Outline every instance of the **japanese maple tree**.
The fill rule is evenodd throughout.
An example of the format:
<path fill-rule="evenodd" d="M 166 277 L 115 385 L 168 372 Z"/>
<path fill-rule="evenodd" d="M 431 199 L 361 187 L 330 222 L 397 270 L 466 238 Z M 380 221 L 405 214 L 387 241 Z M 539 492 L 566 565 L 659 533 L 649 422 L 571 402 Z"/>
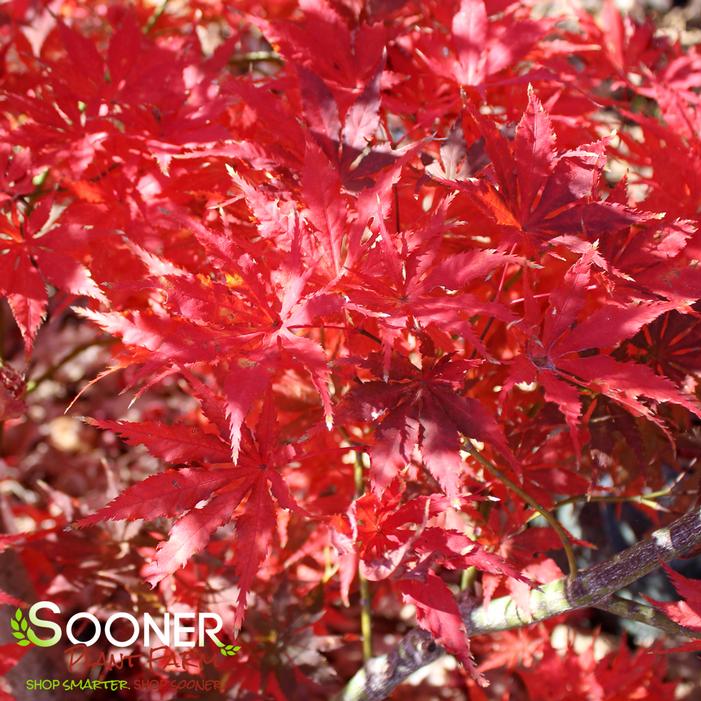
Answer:
<path fill-rule="evenodd" d="M 625 15 L 609 0 L 595 12 L 532 0 L 172 0 L 13 0 L 0 6 L 0 602 L 8 614 L 37 600 L 56 601 L 64 613 L 87 609 L 102 621 L 112 613 L 216 612 L 223 618 L 222 652 L 183 667 L 145 664 L 137 641 L 132 666 L 101 672 L 129 681 L 119 699 L 180 699 L 175 681 L 195 677 L 219 681 L 212 699 L 454 699 L 532 701 L 694 698 L 677 661 L 696 668 L 701 635 L 701 571 L 691 557 L 701 544 L 698 493 L 701 426 L 701 53 L 688 32 L 674 38 L 641 9 Z M 17 646 L 9 626 L 0 635 L 0 699 L 43 698 L 24 687 L 27 678 L 99 675 L 99 669 L 67 663 L 66 653 Z M 424 676 L 411 674 L 440 659 Z"/>

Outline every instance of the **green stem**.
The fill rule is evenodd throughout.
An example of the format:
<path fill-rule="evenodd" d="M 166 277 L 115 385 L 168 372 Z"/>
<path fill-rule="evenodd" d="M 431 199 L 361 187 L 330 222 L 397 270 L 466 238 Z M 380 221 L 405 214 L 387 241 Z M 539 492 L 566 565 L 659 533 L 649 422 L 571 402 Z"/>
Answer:
<path fill-rule="evenodd" d="M 372 624 L 371 597 L 369 583 L 359 569 L 358 572 L 361 611 L 360 615 L 363 658 L 366 661 L 372 658 L 373 653 L 372 642 Z M 364 470 L 361 451 L 355 451 L 354 471 L 355 491 L 357 499 L 364 494 Z"/>
<path fill-rule="evenodd" d="M 676 484 L 658 491 L 638 495 L 625 496 L 613 495 L 579 495 L 566 498 L 557 502 L 554 506 L 554 508 L 576 503 L 580 501 L 591 502 L 616 503 L 632 502 L 644 504 L 653 508 L 661 509 L 653 500 L 661 498 L 669 495 Z"/>
<path fill-rule="evenodd" d="M 669 511 L 654 501 L 656 499 L 662 498 L 670 495 L 677 484 L 679 480 L 676 480 L 673 484 L 663 489 L 639 495 L 624 496 L 616 495 L 578 495 L 566 498 L 556 502 L 553 507 L 554 510 L 566 505 L 575 504 L 579 502 L 594 503 L 638 503 L 658 511 Z M 529 517 L 528 522 L 538 517 L 538 514 L 534 514 Z"/>
<path fill-rule="evenodd" d="M 153 28 L 165 11 L 170 1 L 171 0 L 162 0 L 162 1 L 155 11 L 149 18 L 144 28 L 144 34 L 150 33 Z"/>
<path fill-rule="evenodd" d="M 361 629 L 363 658 L 365 662 L 373 657 L 372 636 L 372 625 L 369 582 L 363 575 L 359 573 L 360 602 L 361 604 Z"/>
<path fill-rule="evenodd" d="M 478 572 L 476 566 L 471 566 L 466 569 L 462 571 L 460 583 L 460 587 L 461 591 L 465 591 L 471 588 L 474 584 Z"/>
<path fill-rule="evenodd" d="M 576 559 L 567 533 L 555 516 L 518 485 L 514 482 L 493 463 L 484 457 L 468 439 L 464 444 L 465 449 L 486 469 L 542 516 L 553 529 L 560 539 L 568 562 L 569 576 L 573 577 L 577 572 Z"/>

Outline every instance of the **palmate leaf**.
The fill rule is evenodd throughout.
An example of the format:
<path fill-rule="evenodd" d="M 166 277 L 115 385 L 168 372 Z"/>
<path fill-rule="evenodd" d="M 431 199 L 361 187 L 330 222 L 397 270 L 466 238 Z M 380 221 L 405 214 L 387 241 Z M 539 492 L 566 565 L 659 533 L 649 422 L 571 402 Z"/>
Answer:
<path fill-rule="evenodd" d="M 163 516 L 178 516 L 204 499 L 210 497 L 212 493 L 232 480 L 233 470 L 225 469 L 208 470 L 185 468 L 177 471 L 171 470 L 150 477 L 124 491 L 110 503 L 95 513 L 78 521 L 76 525 L 83 527 L 105 520 L 130 520 L 152 518 Z"/>
<path fill-rule="evenodd" d="M 701 406 L 694 396 L 684 392 L 666 377 L 657 374 L 647 365 L 617 359 L 610 353 L 623 341 L 636 335 L 641 329 L 675 307 L 675 303 L 665 300 L 634 300 L 625 304 L 608 299 L 593 311 L 586 311 L 587 293 L 593 277 L 593 269 L 603 263 L 596 245 L 590 245 L 566 271 L 561 282 L 549 292 L 547 309 L 543 311 L 536 308 L 531 301 L 526 301 L 526 322 L 532 330 L 542 325 L 540 336 L 531 338 L 522 355 L 512 362 L 509 380 L 504 387 L 509 391 L 516 382 L 530 382 L 537 378 L 544 390 L 545 399 L 556 404 L 567 421 L 578 456 L 580 449 L 579 430 L 582 406 L 580 395 L 582 387 L 604 394 L 635 416 L 645 417 L 669 436 L 668 430 L 659 415 L 658 406 L 667 403 L 676 404 L 701 417 Z"/>
<path fill-rule="evenodd" d="M 321 0 L 167 4 L 152 8 L 123 2 L 9 2 L 3 12 L 0 178 L 0 307 L 13 316 L 20 331 L 3 336 L 0 365 L 21 368 L 38 381 L 0 393 L 1 463 L 30 492 L 49 458 L 60 458 L 37 499 L 20 491 L 8 503 L 20 523 L 55 526 L 0 536 L 0 547 L 16 547 L 40 593 L 60 590 L 64 612 L 86 605 L 83 589 L 61 583 L 103 581 L 131 571 L 159 589 L 149 595 L 154 609 L 230 607 L 228 623 L 240 628 L 248 605 L 247 635 L 257 642 L 245 674 L 230 678 L 242 696 L 330 696 L 337 692 L 319 678 L 320 657 L 340 641 L 357 660 L 357 606 L 383 609 L 371 643 L 383 645 L 402 628 L 396 598 L 415 605 L 418 622 L 478 677 L 452 588 L 469 569 L 477 606 L 509 593 L 525 615 L 532 592 L 523 572 L 549 572 L 534 554 L 562 547 L 559 539 L 542 549 L 532 524 L 536 502 L 546 511 L 605 489 L 606 497 L 628 499 L 661 486 L 659 470 L 693 468 L 700 380 L 698 357 L 701 166 L 698 51 L 622 14 L 607 0 L 599 17 L 575 10 L 564 17 L 508 0 L 432 2 Z M 570 699 L 674 698 L 652 656 L 616 652 L 599 665 L 594 655 L 554 651 L 545 626 L 479 640 L 480 665 L 500 667 L 497 695 L 510 695 L 512 674 L 523 675 L 517 693 L 532 700 Z M 59 445 L 56 417 L 77 386 L 92 426 L 118 434 L 99 445 L 90 429 L 75 450 Z M 0 603 L 10 604 L 13 653 L 37 640 L 16 606 L 27 606 L 0 592 Z M 70 510 L 94 508 L 78 526 L 125 519 L 148 523 L 61 533 Z M 694 625 L 695 595 L 678 585 L 681 601 L 668 605 L 669 615 Z M 96 586 L 91 607 L 107 611 L 112 587 Z M 98 386 L 91 379 L 109 355 L 110 380 Z M 669 499 L 670 510 L 688 507 L 688 489 Z M 119 421 L 122 391 L 138 393 Z M 370 598 L 353 586 L 360 576 L 372 583 Z M 490 465 L 466 457 L 466 439 Z M 484 697 L 467 674 L 466 695 Z M 512 546 L 517 535 L 528 556 L 520 559 Z M 231 658 L 240 646 L 221 644 L 222 656 Z"/>
<path fill-rule="evenodd" d="M 239 504 L 247 497 L 243 513 L 236 518 L 235 552 L 234 569 L 238 578 L 237 583 L 239 591 L 236 601 L 234 624 L 236 629 L 240 628 L 247 602 L 246 597 L 261 564 L 267 557 L 272 541 L 276 520 L 276 506 L 269 491 L 278 491 L 276 480 L 268 474 L 268 470 L 248 470 L 240 468 L 232 472 L 234 476 L 227 488 L 217 492 L 202 508 L 193 508 L 175 522 L 169 534 L 169 538 L 158 546 L 153 560 L 142 570 L 145 577 L 153 587 L 184 565 L 196 554 L 205 548 L 215 530 L 230 521 Z M 280 504 L 289 508 L 289 503 Z"/>
<path fill-rule="evenodd" d="M 402 367 L 387 382 L 369 381 L 355 388 L 344 398 L 347 411 L 359 418 L 370 419 L 377 415 L 382 415 L 376 422 L 375 443 L 370 450 L 371 466 L 370 475 L 372 488 L 378 495 L 382 494 L 401 469 L 409 463 L 414 448 L 418 448 L 426 466 L 448 496 L 452 498 L 459 494 L 464 465 L 459 453 L 459 435 L 471 437 L 490 444 L 517 470 L 518 466 L 500 426 L 478 400 L 460 395 L 456 390 L 468 371 L 481 365 L 479 361 L 466 361 L 444 356 L 439 361 L 420 372 L 415 366 L 408 364 Z M 371 360 L 377 374 L 381 374 L 382 360 L 375 355 Z"/>
<path fill-rule="evenodd" d="M 597 187 L 606 162 L 605 152 L 606 141 L 583 145 L 575 149 L 559 152 L 555 149 L 556 137 L 549 115 L 533 89 L 529 87 L 527 108 L 522 115 L 512 144 L 496 129 L 494 124 L 475 112 L 471 114 L 485 141 L 485 149 L 492 159 L 495 170 L 496 182 L 486 179 L 475 181 L 451 183 L 464 192 L 492 225 L 508 226 L 510 230 L 537 241 L 562 237 L 562 243 L 574 243 L 581 247 L 582 239 L 566 236 L 573 232 L 586 231 L 585 241 L 595 239 L 610 231 L 622 230 L 632 224 L 644 222 L 648 216 L 621 203 L 597 198 Z"/>
<path fill-rule="evenodd" d="M 117 433 L 130 445 L 144 444 L 151 454 L 167 462 L 176 464 L 183 463 L 221 462 L 227 459 L 229 452 L 228 444 L 215 436 L 204 432 L 200 427 L 183 425 L 168 425 L 154 421 L 135 422 L 94 420 L 88 419 L 89 424 L 105 430 L 111 430 Z"/>
<path fill-rule="evenodd" d="M 279 442 L 279 428 L 271 395 L 267 394 L 256 429 L 254 433 L 244 427 L 242 450 L 237 464 L 221 463 L 195 468 L 183 468 L 154 475 L 130 487 L 99 511 L 78 521 L 76 526 L 85 527 L 103 520 L 142 519 L 170 516 L 177 518 L 170 531 L 168 539 L 159 544 L 152 559 L 142 570 L 145 579 L 155 586 L 190 561 L 192 557 L 206 548 L 215 530 L 232 520 L 237 509 L 234 566 L 239 591 L 235 612 L 235 627 L 240 627 L 246 606 L 246 596 L 272 544 L 278 508 L 305 513 L 297 504 L 277 468 L 286 465 L 295 451 Z M 176 429 L 159 427 L 152 436 L 147 432 L 148 425 L 107 422 L 95 422 L 102 427 L 122 431 L 157 449 L 193 450 L 193 440 L 196 450 L 217 448 L 221 444 L 206 442 L 207 436 L 185 436 L 182 445 L 178 447 Z M 213 394 L 209 401 L 217 400 Z"/>
<path fill-rule="evenodd" d="M 31 213 L 22 217 L 16 208 L 8 215 L 0 216 L 0 227 L 4 233 L 1 250 L 8 249 L 0 258 L 0 294 L 6 298 L 23 337 L 26 351 L 31 351 L 36 334 L 45 317 L 48 304 L 47 282 L 75 295 L 85 295 L 104 302 L 106 298 L 88 270 L 76 256 L 66 250 L 65 242 L 56 228 L 46 232 L 41 231 L 49 222 L 54 202 L 52 196 L 39 199 Z"/>
<path fill-rule="evenodd" d="M 170 531 L 168 540 L 160 544 L 157 550 L 155 559 L 145 567 L 144 576 L 154 586 L 163 579 L 187 563 L 191 557 L 205 548 L 215 530 L 229 521 L 238 503 L 234 494 L 229 493 L 212 498 L 205 506 L 188 512 L 176 521 Z"/>

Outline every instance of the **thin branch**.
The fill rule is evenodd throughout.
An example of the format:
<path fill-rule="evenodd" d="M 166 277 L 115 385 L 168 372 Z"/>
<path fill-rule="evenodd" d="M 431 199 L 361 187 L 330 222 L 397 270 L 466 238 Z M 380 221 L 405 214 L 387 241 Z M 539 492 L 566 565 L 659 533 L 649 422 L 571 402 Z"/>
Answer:
<path fill-rule="evenodd" d="M 359 586 L 360 594 L 361 618 L 361 631 L 363 658 L 365 662 L 372 658 L 373 653 L 372 642 L 372 618 L 370 589 L 368 580 L 363 575 L 359 568 L 358 571 Z M 362 496 L 364 492 L 364 482 L 362 453 L 359 451 L 355 451 L 354 475 L 356 498 Z"/>
<path fill-rule="evenodd" d="M 653 625 L 661 621 L 660 617 L 641 604 L 631 603 L 619 598 L 612 599 L 613 595 L 665 563 L 682 555 L 701 543 L 701 509 L 697 508 L 681 517 L 668 526 L 652 533 L 650 537 L 630 547 L 608 560 L 581 571 L 573 578 L 564 577 L 531 590 L 529 597 L 529 613 L 519 609 L 512 597 L 502 597 L 491 601 L 488 605 L 473 607 L 471 598 L 464 596 L 461 602 L 461 611 L 467 632 L 472 636 L 522 627 L 584 607 L 612 607 L 613 611 Z M 444 652 L 431 638 L 429 634 L 417 629 L 404 636 L 392 653 L 371 660 L 355 675 L 337 697 L 335 701 L 381 701 L 410 674 L 438 658 Z M 675 628 L 675 633 L 697 636 L 688 631 Z"/>
<path fill-rule="evenodd" d="M 464 443 L 465 450 L 471 454 L 477 461 L 512 491 L 539 513 L 555 531 L 561 541 L 568 562 L 569 576 L 573 577 L 577 572 L 576 559 L 570 541 L 569 535 L 553 514 L 540 504 L 529 494 L 514 482 L 493 463 L 485 458 L 474 446 L 471 441 L 467 439 Z"/>
<path fill-rule="evenodd" d="M 77 346 L 55 363 L 50 366 L 39 376 L 28 381 L 26 391 L 28 393 L 34 392 L 40 384 L 48 380 L 53 378 L 56 372 L 69 362 L 85 351 L 94 347 L 107 346 L 115 343 L 115 339 L 111 337 L 104 337 L 106 338 L 91 339 Z"/>
<path fill-rule="evenodd" d="M 359 328 L 355 329 L 358 333 L 364 336 L 365 336 L 373 341 L 378 344 L 382 344 L 382 342 L 380 338 L 362 328 Z"/>
<path fill-rule="evenodd" d="M 148 34 L 154 27 L 160 18 L 164 13 L 170 1 L 171 0 L 163 0 L 160 4 L 149 18 L 144 28 L 144 34 Z"/>
<path fill-rule="evenodd" d="M 681 479 L 676 479 L 672 484 L 662 489 L 652 492 L 636 495 L 579 495 L 566 498 L 556 502 L 553 508 L 557 509 L 559 507 L 580 502 L 621 503 L 639 503 L 647 506 L 655 510 L 664 510 L 666 509 L 653 500 L 669 496 Z"/>
<path fill-rule="evenodd" d="M 460 586 L 460 591 L 465 591 L 471 588 L 475 583 L 478 571 L 475 566 L 470 566 L 462 571 L 461 575 Z"/>
<path fill-rule="evenodd" d="M 595 604 L 595 608 L 611 613 L 620 617 L 639 622 L 663 631 L 671 635 L 701 638 L 701 631 L 695 631 L 681 626 L 670 619 L 657 609 L 646 604 L 615 595 L 610 598 Z"/>
<path fill-rule="evenodd" d="M 246 65 L 254 63 L 270 62 L 271 63 L 282 64 L 284 61 L 281 55 L 273 51 L 252 51 L 246 53 L 233 55 L 229 59 L 229 64 L 240 65 Z"/>

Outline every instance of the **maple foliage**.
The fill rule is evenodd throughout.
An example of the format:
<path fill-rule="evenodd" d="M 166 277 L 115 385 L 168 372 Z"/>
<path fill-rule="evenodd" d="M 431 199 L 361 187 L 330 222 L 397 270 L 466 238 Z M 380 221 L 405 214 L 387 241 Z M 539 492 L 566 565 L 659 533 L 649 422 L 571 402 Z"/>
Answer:
<path fill-rule="evenodd" d="M 371 650 L 384 654 L 411 622 L 430 633 L 461 665 L 443 686 L 451 699 L 669 699 L 677 682 L 664 657 L 612 643 L 605 657 L 553 647 L 555 625 L 581 631 L 597 624 L 579 612 L 518 632 L 469 637 L 464 610 L 509 595 L 526 617 L 532 590 L 567 574 L 573 547 L 583 563 L 597 562 L 610 544 L 594 543 L 612 512 L 630 508 L 635 524 L 662 525 L 692 506 L 697 489 L 701 406 L 701 132 L 699 48 L 657 30 L 653 18 L 623 14 L 608 0 L 596 14 L 577 7 L 543 13 L 540 3 L 503 0 L 260 0 L 128 4 L 109 0 L 4 3 L 0 11 L 0 477 L 0 548 L 16 556 L 37 599 L 54 598 L 67 609 L 91 604 L 100 618 L 129 600 L 137 611 L 217 610 L 241 654 L 206 664 L 203 674 L 226 679 L 222 698 L 327 699 L 338 693 Z M 647 599 L 671 621 L 691 630 L 700 628 L 701 584 L 668 569 L 681 603 Z M 0 576 L 0 604 L 16 606 L 26 600 Z M 436 686 L 425 681 L 395 697 L 436 698 Z M 0 670 L 19 665 L 19 653 L 0 645 Z M 166 680 L 173 670 L 148 672 Z"/>
<path fill-rule="evenodd" d="M 665 566 L 666 571 L 677 593 L 682 599 L 676 602 L 668 602 L 650 601 L 673 621 L 686 628 L 697 630 L 701 629 L 701 618 L 699 611 L 701 604 L 699 597 L 699 588 L 696 582 Z M 687 644 L 686 649 L 699 649 L 699 643 L 695 641 Z"/>

